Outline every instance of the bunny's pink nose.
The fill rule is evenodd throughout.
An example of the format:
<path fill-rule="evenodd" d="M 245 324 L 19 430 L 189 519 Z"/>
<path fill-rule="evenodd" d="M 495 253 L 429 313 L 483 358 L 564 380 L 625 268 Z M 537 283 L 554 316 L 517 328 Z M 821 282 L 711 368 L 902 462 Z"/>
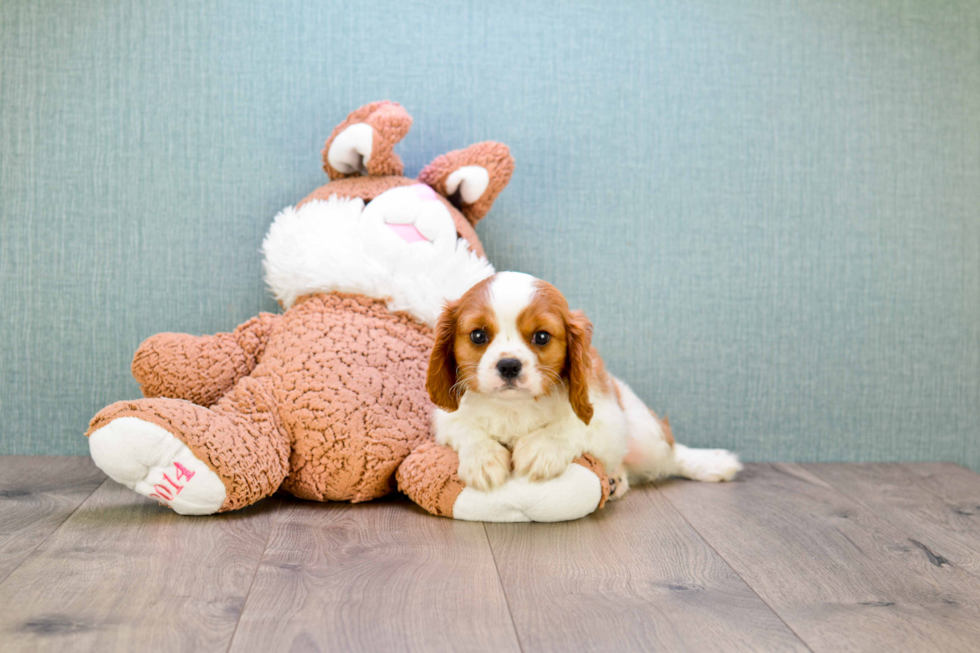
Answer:
<path fill-rule="evenodd" d="M 428 241 L 418 230 L 414 225 L 402 224 L 392 224 L 390 223 L 386 225 L 406 242 L 410 243 L 424 241 Z"/>
<path fill-rule="evenodd" d="M 419 183 L 414 185 L 411 187 L 423 201 L 433 201 L 437 200 L 437 196 L 434 190 L 428 185 Z"/>

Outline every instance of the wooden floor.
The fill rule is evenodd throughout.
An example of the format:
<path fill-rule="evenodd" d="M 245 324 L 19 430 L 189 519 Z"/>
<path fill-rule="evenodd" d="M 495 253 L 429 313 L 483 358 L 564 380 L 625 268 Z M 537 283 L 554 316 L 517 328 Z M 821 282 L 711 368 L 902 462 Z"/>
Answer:
<path fill-rule="evenodd" d="M 952 464 L 750 464 L 738 482 L 718 485 L 673 481 L 632 490 L 625 499 L 582 521 L 562 524 L 478 524 L 432 517 L 400 498 L 359 505 L 310 503 L 279 497 L 233 514 L 199 518 L 181 517 L 108 480 L 86 458 L 0 457 L 0 648 L 4 651 L 402 651 L 773 651 L 980 651 L 980 476 Z"/>

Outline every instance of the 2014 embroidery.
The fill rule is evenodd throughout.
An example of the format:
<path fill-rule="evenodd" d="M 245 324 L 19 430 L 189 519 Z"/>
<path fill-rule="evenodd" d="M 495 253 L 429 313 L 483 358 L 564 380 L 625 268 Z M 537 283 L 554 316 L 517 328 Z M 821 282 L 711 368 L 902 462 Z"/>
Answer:
<path fill-rule="evenodd" d="M 163 501 L 172 501 L 180 491 L 186 487 L 186 483 L 195 475 L 195 472 L 189 470 L 180 463 L 174 462 L 176 482 L 169 477 L 167 473 L 163 473 L 163 478 L 170 487 L 163 483 L 154 485 L 154 492 L 148 496 L 157 498 Z M 183 484 L 178 482 L 183 481 Z"/>

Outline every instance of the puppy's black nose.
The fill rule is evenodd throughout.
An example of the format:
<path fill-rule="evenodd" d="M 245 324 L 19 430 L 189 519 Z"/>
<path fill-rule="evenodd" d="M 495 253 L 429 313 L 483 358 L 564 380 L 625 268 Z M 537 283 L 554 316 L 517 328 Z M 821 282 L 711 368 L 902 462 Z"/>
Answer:
<path fill-rule="evenodd" d="M 513 358 L 501 359 L 497 364 L 497 369 L 499 373 L 504 379 L 511 380 L 515 379 L 520 373 L 523 366 L 519 360 Z"/>

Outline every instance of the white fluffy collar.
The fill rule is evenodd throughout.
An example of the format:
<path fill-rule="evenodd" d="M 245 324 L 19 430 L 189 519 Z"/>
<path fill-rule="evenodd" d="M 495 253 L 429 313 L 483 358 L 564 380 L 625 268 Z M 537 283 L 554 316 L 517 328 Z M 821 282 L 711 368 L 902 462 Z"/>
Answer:
<path fill-rule="evenodd" d="M 463 240 L 457 241 L 454 251 L 439 251 L 429 243 L 405 243 L 386 227 L 362 218 L 364 203 L 359 199 L 331 197 L 326 201 L 314 200 L 297 209 L 289 206 L 277 215 L 267 234 L 262 247 L 266 280 L 275 296 L 287 310 L 300 296 L 323 292 L 348 292 L 386 300 L 389 310 L 406 312 L 429 326 L 434 326 L 445 302 L 459 298 L 471 286 L 493 274 L 494 270 L 487 260 L 471 252 Z"/>

